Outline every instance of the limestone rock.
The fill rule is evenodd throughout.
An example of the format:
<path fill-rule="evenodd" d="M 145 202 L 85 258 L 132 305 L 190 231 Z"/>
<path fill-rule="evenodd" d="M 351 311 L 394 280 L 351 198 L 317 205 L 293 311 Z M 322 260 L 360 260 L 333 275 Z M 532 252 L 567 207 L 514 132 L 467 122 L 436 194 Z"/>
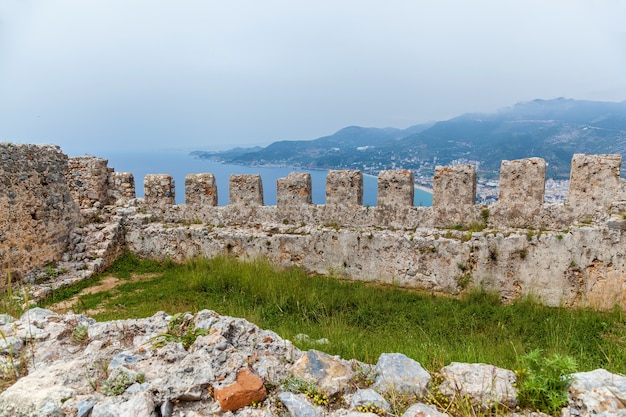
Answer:
<path fill-rule="evenodd" d="M 334 396 L 344 390 L 354 374 L 350 363 L 338 357 L 334 357 L 322 352 L 315 350 L 310 350 L 292 366 L 292 371 L 294 376 L 306 380 L 315 382 L 316 385 L 322 392 L 330 397 Z"/>
<path fill-rule="evenodd" d="M 383 409 L 387 411 L 392 410 L 389 404 L 382 395 L 372 389 L 360 389 L 355 392 L 352 398 L 351 402 L 351 406 L 353 409 L 357 409 L 360 407 L 367 409 L 371 412 L 375 412 L 375 410 L 369 410 L 374 407 L 379 409 Z"/>
<path fill-rule="evenodd" d="M 512 371 L 485 364 L 471 364 L 454 362 L 440 370 L 444 380 L 439 389 L 442 393 L 451 398 L 461 398 L 468 395 L 478 402 L 483 408 L 488 409 L 497 404 L 501 404 L 507 407 L 514 409 L 517 402 L 516 398 L 517 392 L 514 386 L 516 379 L 515 375 Z"/>
<path fill-rule="evenodd" d="M 399 353 L 382 353 L 376 366 L 377 375 L 372 388 L 380 392 L 391 392 L 414 395 L 422 395 L 431 379 L 430 374 L 417 362 Z"/>
<path fill-rule="evenodd" d="M 308 401 L 303 395 L 299 395 L 289 392 L 283 392 L 278 395 L 279 399 L 293 417 L 322 417 L 326 414 L 322 407 L 315 406 Z"/>
<path fill-rule="evenodd" d="M 266 396 L 266 391 L 262 380 L 248 369 L 244 367 L 237 375 L 236 382 L 224 388 L 216 389 L 214 394 L 216 399 L 219 403 L 222 411 L 234 411 L 244 407 L 248 406 L 254 402 L 259 402 L 265 400 Z"/>
<path fill-rule="evenodd" d="M 569 393 L 570 399 L 568 407 L 568 412 L 573 416 L 579 416 L 583 417 L 595 415 L 599 415 L 626 416 L 626 376 L 613 374 L 603 369 L 597 369 L 593 371 L 577 373 L 573 374 L 573 380 L 569 388 Z"/>

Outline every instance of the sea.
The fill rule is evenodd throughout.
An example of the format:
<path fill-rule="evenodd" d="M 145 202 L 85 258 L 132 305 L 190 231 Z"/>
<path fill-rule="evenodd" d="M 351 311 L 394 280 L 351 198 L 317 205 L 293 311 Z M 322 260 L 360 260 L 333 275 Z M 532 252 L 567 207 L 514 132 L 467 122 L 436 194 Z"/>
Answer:
<path fill-rule="evenodd" d="M 227 164 L 203 159 L 190 155 L 190 151 L 176 150 L 157 151 L 153 150 L 123 152 L 118 151 L 99 152 L 97 156 L 108 159 L 108 166 L 119 172 L 131 172 L 134 176 L 137 197 L 143 197 L 143 179 L 148 174 L 169 174 L 173 176 L 175 184 L 175 197 L 177 203 L 184 203 L 184 193 L 185 175 L 192 173 L 211 173 L 215 175 L 218 191 L 218 205 L 228 205 L 228 199 L 229 179 L 231 174 L 261 174 L 265 205 L 276 205 L 276 184 L 278 179 L 286 177 L 290 172 L 307 172 L 311 174 L 312 184 L 312 199 L 314 204 L 325 204 L 325 189 L 327 170 L 314 170 L 286 167 L 262 166 L 250 166 Z M 375 206 L 377 199 L 377 178 L 369 175 L 364 175 L 364 185 L 363 206 Z M 432 206 L 432 194 L 416 188 L 415 191 L 414 206 Z"/>

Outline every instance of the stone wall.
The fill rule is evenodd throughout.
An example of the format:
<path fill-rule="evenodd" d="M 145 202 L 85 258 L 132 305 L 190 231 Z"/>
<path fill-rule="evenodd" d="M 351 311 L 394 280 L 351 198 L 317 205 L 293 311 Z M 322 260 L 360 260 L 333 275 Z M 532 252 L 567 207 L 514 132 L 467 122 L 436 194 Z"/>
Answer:
<path fill-rule="evenodd" d="M 0 143 L 0 288 L 5 285 L 10 270 L 13 281 L 34 268 L 45 266 L 60 259 L 68 244 L 70 231 L 79 224 L 79 209 L 72 196 L 66 180 L 66 173 L 68 169 L 68 158 L 55 146 L 19 145 Z M 73 195 L 80 200 L 79 194 Z"/>
<path fill-rule="evenodd" d="M 312 204 L 310 175 L 303 173 L 293 173 L 277 182 L 277 206 L 264 206 L 262 181 L 259 175 L 233 175 L 230 180 L 228 206 L 217 206 L 217 189 L 213 174 L 189 174 L 185 182 L 185 204 L 174 204 L 174 181 L 169 174 L 150 174 L 144 180 L 144 198 L 135 198 L 133 176 L 129 173 L 116 173 L 98 158 L 74 158 L 67 172 L 74 198 L 83 208 L 83 223 L 100 222 L 115 231 L 115 242 L 99 242 L 98 247 L 106 248 L 107 257 L 92 260 L 95 265 L 109 265 L 111 256 L 122 252 L 123 246 L 147 258 L 184 260 L 194 256 L 213 256 L 222 252 L 242 257 L 264 256 L 281 265 L 299 265 L 312 272 L 337 273 L 345 278 L 383 282 L 453 294 L 472 286 L 479 286 L 499 292 L 505 300 L 532 293 L 549 305 L 580 305 L 605 308 L 618 304 L 626 307 L 626 264 L 620 251 L 626 242 L 622 235 L 626 230 L 626 196 L 623 179 L 619 178 L 621 155 L 575 155 L 573 159 L 570 195 L 565 203 L 544 204 L 545 161 L 539 158 L 502 162 L 499 202 L 490 206 L 476 205 L 476 172 L 473 166 L 436 167 L 432 207 L 413 207 L 413 177 L 411 171 L 384 171 L 379 174 L 378 203 L 372 207 L 363 207 L 363 174 L 358 171 L 329 171 L 327 178 L 327 204 Z M 5 182 L 16 182 L 21 177 L 10 164 L 3 168 Z M 86 253 L 81 242 L 70 247 L 81 249 L 80 254 L 67 253 L 64 258 L 81 257 Z M 56 147 L 59 161 L 51 160 L 40 166 L 68 163 Z M 26 246 L 9 250 L 29 255 Z M 19 159 L 24 147 L 7 159 Z M 55 257 L 49 256 L 32 265 L 40 265 Z"/>

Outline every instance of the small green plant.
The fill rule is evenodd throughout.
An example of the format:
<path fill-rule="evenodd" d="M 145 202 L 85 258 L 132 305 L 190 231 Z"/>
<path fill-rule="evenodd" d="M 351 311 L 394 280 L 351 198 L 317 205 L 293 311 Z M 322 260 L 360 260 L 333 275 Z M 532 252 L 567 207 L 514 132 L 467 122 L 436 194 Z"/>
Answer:
<path fill-rule="evenodd" d="M 557 240 L 561 240 L 563 239 L 563 235 L 561 234 L 557 234 L 556 236 Z"/>
<path fill-rule="evenodd" d="M 468 272 L 466 272 L 456 277 L 455 279 L 459 288 L 462 290 L 468 289 L 467 288 L 472 279 L 472 274 Z"/>
<path fill-rule="evenodd" d="M 521 407 L 526 407 L 550 414 L 555 415 L 568 403 L 567 388 L 572 379 L 571 374 L 576 371 L 576 362 L 572 357 L 555 353 L 548 356 L 544 355 L 542 350 L 536 349 L 521 358 L 520 363 L 521 369 L 514 370 L 517 376 L 518 399 Z"/>
<path fill-rule="evenodd" d="M 188 312 L 184 313 L 179 313 L 172 316 L 167 326 L 167 332 L 157 335 L 150 339 L 151 343 L 155 348 L 162 347 L 171 342 L 180 342 L 186 350 L 193 344 L 198 337 L 208 334 L 208 329 L 195 328 L 192 315 Z"/>
<path fill-rule="evenodd" d="M 489 209 L 485 208 L 481 210 L 481 217 L 484 223 L 487 224 L 490 216 L 490 213 Z"/>
<path fill-rule="evenodd" d="M 136 382 L 141 383 L 145 382 L 145 375 L 143 374 L 132 375 L 129 373 L 124 371 L 120 371 L 112 377 L 107 379 L 103 384 L 101 390 L 102 393 L 108 396 L 121 395 L 128 387 Z"/>
<path fill-rule="evenodd" d="M 528 250 L 525 248 L 518 251 L 519 255 L 522 260 L 526 258 L 528 254 Z"/>
<path fill-rule="evenodd" d="M 532 241 L 532 240 L 536 233 L 535 230 L 531 229 L 528 229 L 526 233 L 526 237 L 528 241 Z"/>
<path fill-rule="evenodd" d="M 318 389 L 314 382 L 304 380 L 304 379 L 294 377 L 283 380 L 281 384 L 283 390 L 292 392 L 305 394 L 314 405 L 323 406 L 328 406 L 330 402 L 329 397 Z"/>
<path fill-rule="evenodd" d="M 354 374 L 352 380 L 353 385 L 357 388 L 366 388 L 370 386 L 374 383 L 377 373 L 374 367 L 362 364 L 357 364 L 354 368 Z"/>
<path fill-rule="evenodd" d="M 86 344 L 89 338 L 88 337 L 88 326 L 86 325 L 78 325 L 73 331 L 70 337 L 71 343 L 79 345 Z"/>

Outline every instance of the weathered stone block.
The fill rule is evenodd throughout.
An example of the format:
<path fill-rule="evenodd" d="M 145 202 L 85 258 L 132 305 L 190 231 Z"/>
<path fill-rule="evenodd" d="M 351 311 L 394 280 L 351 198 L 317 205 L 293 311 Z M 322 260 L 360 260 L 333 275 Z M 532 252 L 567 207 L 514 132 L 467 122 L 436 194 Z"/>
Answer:
<path fill-rule="evenodd" d="M 264 205 L 262 180 L 259 174 L 238 174 L 236 175 L 231 175 L 229 183 L 229 205 L 258 206 Z"/>
<path fill-rule="evenodd" d="M 206 206 L 217 206 L 218 202 L 218 191 L 214 175 L 211 173 L 202 173 L 200 174 L 188 174 L 185 179 L 185 203 L 189 205 Z"/>
<path fill-rule="evenodd" d="M 500 172 L 500 186 L 499 199 L 494 211 L 495 220 L 498 224 L 515 227 L 529 226 L 535 223 L 534 221 L 543 206 L 545 193 L 546 161 L 540 158 L 529 158 L 510 161 L 506 160 L 502 161 Z"/>
<path fill-rule="evenodd" d="M 467 224 L 473 222 L 474 207 L 476 199 L 476 170 L 474 166 L 468 164 L 446 167 L 440 166 L 436 166 L 433 181 L 433 202 L 434 222 L 436 226 L 445 226 L 457 224 Z"/>
<path fill-rule="evenodd" d="M 68 185 L 74 200 L 78 203 L 81 208 L 92 207 L 97 201 L 105 205 L 110 203 L 109 198 L 109 175 L 108 160 L 91 156 L 83 156 L 68 159 Z"/>
<path fill-rule="evenodd" d="M 595 155 L 573 154 L 570 176 L 570 185 L 568 194 L 567 203 L 574 211 L 576 216 L 591 216 L 599 210 L 605 211 L 609 209 L 611 202 L 624 199 L 623 191 L 620 184 L 621 154 L 607 154 Z"/>
<path fill-rule="evenodd" d="M 326 184 L 326 205 L 363 205 L 363 175 L 360 171 L 354 170 L 330 170 L 327 175 Z"/>
<path fill-rule="evenodd" d="M 414 199 L 414 192 L 415 188 L 413 172 L 409 170 L 392 170 L 388 171 L 381 171 L 378 176 L 378 187 L 377 206 L 412 206 Z"/>
<path fill-rule="evenodd" d="M 127 201 L 136 197 L 135 184 L 133 173 L 128 172 L 111 172 L 109 176 L 109 194 L 113 202 L 118 202 L 122 204 Z"/>
<path fill-rule="evenodd" d="M 312 188 L 311 175 L 307 173 L 291 172 L 287 177 L 278 179 L 277 184 L 277 206 L 284 207 L 307 204 L 312 204 Z"/>
<path fill-rule="evenodd" d="M 68 159 L 57 146 L 45 145 L 17 145 L 6 143 L 0 143 L 0 289 L 5 283 L 10 269 L 14 282 L 23 274 L 35 268 L 60 260 L 69 243 L 70 232 L 79 224 L 79 208 L 72 197 L 67 181 Z"/>
<path fill-rule="evenodd" d="M 168 174 L 147 174 L 144 180 L 144 195 L 145 203 L 149 205 L 153 205 L 157 206 L 162 205 L 175 205 L 175 183 L 173 177 Z"/>

